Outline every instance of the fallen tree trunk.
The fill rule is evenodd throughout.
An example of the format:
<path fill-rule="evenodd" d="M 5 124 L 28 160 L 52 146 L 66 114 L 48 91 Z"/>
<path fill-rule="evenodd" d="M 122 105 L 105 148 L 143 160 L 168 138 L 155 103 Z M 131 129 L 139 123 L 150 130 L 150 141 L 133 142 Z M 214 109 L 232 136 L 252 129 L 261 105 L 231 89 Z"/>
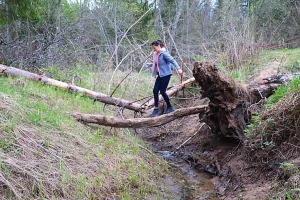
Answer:
<path fill-rule="evenodd" d="M 132 128 L 151 127 L 155 127 L 163 125 L 168 123 L 178 118 L 183 117 L 188 115 L 199 114 L 203 115 L 208 109 L 208 105 L 200 105 L 202 106 L 193 107 L 178 109 L 171 113 L 162 115 L 157 117 L 149 118 L 139 118 L 125 119 L 121 119 L 116 117 L 99 115 L 86 114 L 78 113 L 73 113 L 71 114 L 76 120 L 81 121 L 88 123 L 101 124 L 99 125 L 121 128 Z"/>
<path fill-rule="evenodd" d="M 208 97 L 210 101 L 209 104 L 209 108 L 210 112 L 207 113 L 203 119 L 211 128 L 213 132 L 222 134 L 227 137 L 233 137 L 242 140 L 245 138 L 244 131 L 251 118 L 251 113 L 249 107 L 259 101 L 263 98 L 267 98 L 273 94 L 276 88 L 278 88 L 281 84 L 289 82 L 294 77 L 300 73 L 278 75 L 263 79 L 263 81 L 258 83 L 252 83 L 247 86 L 243 86 L 235 81 L 228 75 L 220 71 L 217 66 L 207 62 L 194 62 L 193 75 L 201 87 L 203 97 Z"/>
<path fill-rule="evenodd" d="M 48 77 L 36 74 L 23 70 L 18 69 L 13 67 L 7 67 L 3 65 L 0 64 L 0 73 L 3 73 L 7 75 L 14 76 L 22 76 L 31 80 L 44 83 L 45 84 L 56 86 L 56 87 L 64 89 L 70 92 L 77 92 L 81 93 L 90 98 L 110 105 L 113 105 L 125 108 L 131 110 L 139 112 L 141 112 L 143 109 L 142 105 L 137 103 L 133 103 L 130 101 L 123 99 L 108 96 L 108 95 L 98 92 L 97 92 L 74 85 L 60 81 L 49 78 Z"/>
<path fill-rule="evenodd" d="M 0 73 L 12 76 L 22 76 L 28 79 L 46 84 L 55 86 L 66 90 L 70 92 L 77 92 L 81 93 L 90 98 L 107 104 L 112 105 L 118 106 L 124 108 L 138 112 L 142 112 L 145 110 L 151 109 L 154 105 L 154 100 L 153 98 L 146 102 L 141 104 L 123 99 L 114 97 L 98 92 L 97 92 L 64 82 L 49 78 L 48 77 L 22 70 L 13 67 L 9 67 L 0 64 Z M 168 96 L 173 96 L 179 91 L 183 90 L 186 86 L 195 82 L 195 78 L 193 77 L 183 82 L 182 85 L 177 85 L 170 88 L 167 92 Z M 159 101 L 163 101 L 161 94 L 159 97 Z"/>
<path fill-rule="evenodd" d="M 288 83 L 296 76 L 300 75 L 300 73 L 292 73 L 290 74 L 285 74 L 275 75 L 265 78 L 264 78 L 259 82 L 251 82 L 247 87 L 248 90 L 251 95 L 252 99 L 252 103 L 255 103 L 264 98 L 267 98 L 272 95 L 277 88 L 283 84 L 287 84 Z"/>
<path fill-rule="evenodd" d="M 178 92 L 182 90 L 187 86 L 195 82 L 195 78 L 193 77 L 189 79 L 181 83 L 183 84 L 174 86 L 167 90 L 167 92 L 166 92 L 169 97 L 174 95 Z M 154 98 L 151 99 L 143 104 L 144 106 L 145 104 L 145 110 L 152 108 L 154 105 Z M 159 102 L 162 102 L 163 100 L 163 99 L 162 95 L 159 95 Z"/>

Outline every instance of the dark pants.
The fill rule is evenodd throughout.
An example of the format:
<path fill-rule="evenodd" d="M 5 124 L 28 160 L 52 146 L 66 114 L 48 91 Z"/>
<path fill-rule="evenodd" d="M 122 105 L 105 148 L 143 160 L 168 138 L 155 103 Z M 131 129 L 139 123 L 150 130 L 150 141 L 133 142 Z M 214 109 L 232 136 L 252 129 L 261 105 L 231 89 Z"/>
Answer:
<path fill-rule="evenodd" d="M 171 76 L 172 75 L 167 75 L 169 76 L 162 77 L 162 78 L 158 76 L 156 79 L 153 91 L 155 104 L 155 107 L 158 107 L 159 101 L 159 92 L 163 97 L 167 105 L 167 108 L 171 107 L 170 101 L 168 95 L 166 94 L 166 90 L 170 80 Z"/>

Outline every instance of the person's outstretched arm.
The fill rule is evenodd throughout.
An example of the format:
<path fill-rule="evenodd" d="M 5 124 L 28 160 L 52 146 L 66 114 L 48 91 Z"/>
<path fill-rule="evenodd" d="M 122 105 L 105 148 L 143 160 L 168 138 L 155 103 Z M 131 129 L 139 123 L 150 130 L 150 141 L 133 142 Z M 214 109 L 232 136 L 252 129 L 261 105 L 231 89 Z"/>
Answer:
<path fill-rule="evenodd" d="M 165 60 L 169 62 L 170 63 L 172 63 L 175 67 L 179 74 L 182 74 L 182 70 L 181 68 L 176 61 L 170 54 L 169 52 L 164 52 L 163 55 Z"/>

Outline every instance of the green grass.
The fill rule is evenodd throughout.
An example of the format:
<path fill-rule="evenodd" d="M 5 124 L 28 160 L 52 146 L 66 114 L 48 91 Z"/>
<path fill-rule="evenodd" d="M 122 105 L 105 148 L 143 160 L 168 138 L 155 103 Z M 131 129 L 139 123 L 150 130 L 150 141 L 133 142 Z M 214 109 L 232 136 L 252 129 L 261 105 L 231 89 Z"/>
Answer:
<path fill-rule="evenodd" d="M 113 111 L 103 108 L 103 104 L 92 100 L 81 94 L 72 94 L 60 89 L 26 80 L 20 78 L 0 77 L 0 169 L 6 179 L 11 185 L 0 190 L 4 196 L 11 199 L 19 195 L 26 199 L 46 198 L 59 198 L 63 196 L 67 199 L 89 199 L 106 197 L 121 199 L 149 199 L 155 197 L 159 199 L 161 195 L 160 187 L 164 174 L 168 172 L 166 163 L 143 149 L 145 144 L 139 139 L 135 137 L 126 129 L 111 129 L 99 126 L 87 126 L 75 121 L 70 115 L 71 112 L 79 112 L 112 115 Z M 239 71 L 230 71 L 231 75 L 236 79 L 246 82 L 251 79 L 253 75 L 276 59 L 282 62 L 286 71 L 296 71 L 299 67 L 300 48 L 298 49 L 285 49 L 270 51 L 263 51 L 256 57 L 249 58 L 244 67 Z M 117 72 L 110 83 L 112 72 L 104 74 L 103 72 L 91 73 L 86 69 L 78 67 L 66 73 L 62 70 L 52 67 L 43 70 L 51 77 L 67 82 L 75 74 L 80 76 L 81 80 L 77 85 L 100 92 L 110 94 L 126 73 L 122 72 Z M 135 100 L 152 95 L 152 89 L 155 79 L 145 70 L 140 73 L 134 72 L 124 81 L 113 96 L 131 100 Z M 278 89 L 268 102 L 271 106 L 291 90 L 295 91 L 299 90 L 300 77 L 292 81 L 290 85 Z M 173 75 L 170 85 L 179 83 L 177 75 Z M 253 127 L 248 127 L 249 132 L 251 136 Z M 22 192 L 18 188 L 25 188 Z M 18 180 L 18 186 L 14 180 Z"/>
<path fill-rule="evenodd" d="M 281 62 L 284 68 L 283 72 L 290 72 L 299 71 L 300 69 L 300 48 L 289 49 L 285 48 L 283 49 L 273 50 L 269 50 L 263 51 L 260 58 L 258 62 L 261 63 L 267 63 L 275 59 L 280 62 Z"/>
<path fill-rule="evenodd" d="M 282 67 L 281 67 L 279 72 L 282 73 L 289 73 L 293 72 L 300 71 L 300 48 L 290 49 L 288 49 L 284 48 L 286 49 L 268 50 L 264 50 L 258 53 L 248 57 L 240 68 L 239 70 L 233 70 L 228 72 L 232 75 L 232 77 L 242 82 L 248 82 L 262 70 L 269 66 L 275 61 L 279 62 Z"/>
<path fill-rule="evenodd" d="M 267 105 L 268 109 L 262 111 L 259 115 L 252 118 L 252 124 L 249 124 L 245 132 L 248 137 L 260 142 L 251 143 L 251 149 L 262 152 L 268 156 L 270 151 L 274 151 L 283 152 L 283 150 L 281 149 L 274 150 L 277 148 L 286 148 L 283 144 L 282 147 L 277 147 L 277 141 L 269 141 L 281 134 L 288 134 L 291 127 L 279 125 L 275 124 L 282 119 L 277 119 L 278 115 L 272 114 L 270 117 L 269 113 L 272 113 L 273 109 L 280 110 L 280 105 L 284 104 L 277 104 L 280 100 L 285 99 L 291 95 L 297 93 L 300 94 L 300 76 L 296 76 L 286 85 L 283 83 L 267 101 Z M 300 57 L 300 48 L 295 49 L 289 49 L 269 50 L 261 52 L 254 62 L 249 66 L 244 67 L 249 73 L 238 75 L 234 75 L 238 80 L 241 76 L 244 81 L 249 77 L 249 80 L 261 70 L 268 66 L 275 61 L 280 62 L 281 66 L 279 73 L 283 73 L 300 72 L 300 65 L 299 61 Z M 275 186 L 271 188 L 271 193 L 269 199 L 299 199 L 300 190 L 299 189 L 299 182 L 296 183 L 289 179 L 290 177 L 295 176 L 296 180 L 299 180 L 299 165 L 291 163 L 291 159 L 283 162 L 279 163 L 278 167 L 279 179 L 274 180 Z M 286 114 L 283 120 L 288 120 L 290 116 Z M 281 160 L 286 156 L 282 155 Z M 271 157 L 267 159 L 275 159 Z M 254 70 L 248 70 L 252 68 Z M 265 116 L 262 119 L 261 116 Z M 291 117 L 290 120 L 294 120 Z M 296 106 L 297 102 L 295 102 Z"/>
<path fill-rule="evenodd" d="M 277 102 L 282 98 L 288 93 L 288 87 L 284 85 L 282 85 L 277 89 L 276 89 L 275 93 L 270 97 L 269 97 L 268 101 L 268 105 L 269 107 L 273 105 L 273 104 Z"/>
<path fill-rule="evenodd" d="M 96 67 L 90 66 L 86 68 L 78 66 L 69 71 L 61 70 L 56 67 L 49 67 L 41 69 L 46 73 L 46 75 L 52 78 L 66 82 L 71 82 L 72 76 L 76 75 L 80 78 L 80 82 L 78 79 L 75 83 L 79 86 L 106 94 L 111 94 L 117 86 L 118 87 L 113 96 L 126 99 L 137 100 L 143 98 L 143 97 L 152 95 L 152 91 L 155 80 L 152 76 L 148 69 L 143 69 L 140 73 L 135 71 L 132 72 L 128 71 L 122 72 L 118 70 L 115 74 L 111 71 L 103 72 L 93 70 L 95 72 L 90 72 Z M 175 71 L 173 71 L 174 76 L 171 78 L 170 85 L 179 84 L 179 80 Z M 130 75 L 118 86 L 118 85 L 123 78 L 130 73 Z"/>
<path fill-rule="evenodd" d="M 277 102 L 291 92 L 296 92 L 300 93 L 300 76 L 296 76 L 296 77 L 292 79 L 290 83 L 287 85 L 282 85 L 278 88 L 276 90 L 274 94 L 270 97 L 269 98 L 267 103 L 270 108 L 273 104 Z"/>
<path fill-rule="evenodd" d="M 63 90 L 18 78 L 13 78 L 0 76 L 0 140 L 1 172 L 4 172 L 6 180 L 12 185 L 4 189 L 0 189 L 5 197 L 14 197 L 19 195 L 23 198 L 61 198 L 62 193 L 67 199 L 88 199 L 106 197 L 125 199 L 142 199 L 161 195 L 156 183 L 168 172 L 165 162 L 142 149 L 145 144 L 126 129 L 113 129 L 97 126 L 86 126 L 76 121 L 70 116 L 70 112 L 99 113 L 109 115 L 114 113 L 109 110 L 103 110 L 103 104 L 92 100 L 80 94 L 71 94 Z M 19 190 L 14 180 L 18 180 L 18 184 L 24 188 L 24 193 Z M 139 86 L 138 90 L 142 96 L 143 91 Z"/>

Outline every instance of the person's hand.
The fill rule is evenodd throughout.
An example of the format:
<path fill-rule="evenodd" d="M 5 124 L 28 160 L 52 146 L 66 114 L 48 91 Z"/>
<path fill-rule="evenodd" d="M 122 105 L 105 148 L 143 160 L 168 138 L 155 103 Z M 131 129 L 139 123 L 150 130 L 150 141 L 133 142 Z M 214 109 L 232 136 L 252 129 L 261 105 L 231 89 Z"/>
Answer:
<path fill-rule="evenodd" d="M 182 69 L 178 69 L 178 74 L 180 75 L 184 74 L 183 73 Z"/>
<path fill-rule="evenodd" d="M 143 66 L 147 68 L 151 65 L 148 63 L 144 62 L 143 65 Z"/>

